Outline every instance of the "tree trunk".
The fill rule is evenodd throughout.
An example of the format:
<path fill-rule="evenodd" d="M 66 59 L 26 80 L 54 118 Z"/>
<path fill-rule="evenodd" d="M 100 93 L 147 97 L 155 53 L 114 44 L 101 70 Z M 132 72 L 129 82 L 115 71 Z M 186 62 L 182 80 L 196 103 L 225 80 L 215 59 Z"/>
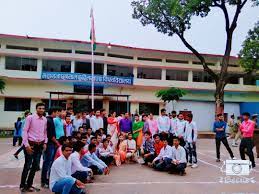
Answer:
<path fill-rule="evenodd" d="M 215 115 L 220 114 L 224 114 L 224 94 L 225 82 L 223 80 L 219 80 L 216 84 L 216 90 L 214 95 L 215 101 Z"/>

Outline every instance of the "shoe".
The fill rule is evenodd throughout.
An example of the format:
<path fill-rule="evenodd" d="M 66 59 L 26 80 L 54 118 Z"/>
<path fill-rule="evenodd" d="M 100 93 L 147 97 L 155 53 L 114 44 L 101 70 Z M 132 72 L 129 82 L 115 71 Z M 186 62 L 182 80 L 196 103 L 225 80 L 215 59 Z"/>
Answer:
<path fill-rule="evenodd" d="M 41 183 L 41 187 L 47 189 L 49 189 L 49 185 L 44 183 Z"/>
<path fill-rule="evenodd" d="M 184 171 L 180 171 L 179 175 L 182 176 L 183 176 L 187 173 Z"/>
<path fill-rule="evenodd" d="M 187 166 L 192 166 L 192 163 L 188 163 Z"/>
<path fill-rule="evenodd" d="M 238 144 L 232 144 L 232 147 L 238 147 Z"/>
<path fill-rule="evenodd" d="M 216 159 L 216 162 L 220 162 L 221 160 L 220 159 Z"/>
<path fill-rule="evenodd" d="M 252 164 L 252 168 L 255 168 L 256 166 L 256 164 Z"/>
<path fill-rule="evenodd" d="M 19 160 L 18 155 L 14 154 L 14 156 L 17 160 L 18 158 Z"/>
<path fill-rule="evenodd" d="M 234 157 L 230 159 L 234 160 L 238 160 L 237 159 L 236 157 Z"/>
<path fill-rule="evenodd" d="M 195 163 L 190 167 L 193 168 L 197 168 L 199 166 Z"/>

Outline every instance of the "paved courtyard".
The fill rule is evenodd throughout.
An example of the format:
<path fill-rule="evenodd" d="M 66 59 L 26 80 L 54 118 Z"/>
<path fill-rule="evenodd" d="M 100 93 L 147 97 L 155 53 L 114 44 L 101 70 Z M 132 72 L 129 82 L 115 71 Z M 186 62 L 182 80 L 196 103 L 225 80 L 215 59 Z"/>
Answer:
<path fill-rule="evenodd" d="M 220 170 L 223 163 L 215 163 L 215 147 L 213 139 L 199 139 L 197 152 L 198 150 L 199 167 L 196 169 L 187 168 L 187 175 L 182 177 L 175 175 L 170 175 L 166 173 L 153 171 L 152 169 L 136 164 L 123 165 L 120 167 L 113 167 L 109 176 L 97 176 L 94 184 L 87 185 L 86 189 L 88 194 L 101 194 L 105 193 L 120 194 L 170 194 L 174 193 L 179 194 L 212 194 L 216 193 L 225 194 L 242 194 L 240 193 L 252 194 L 259 193 L 259 159 L 256 160 L 257 166 L 251 173 L 249 177 L 253 182 L 236 184 L 231 182 Z M 13 148 L 11 144 L 11 139 L 0 139 L 0 194 L 19 194 L 19 182 L 24 159 L 22 153 L 17 161 L 12 154 L 18 147 Z M 224 160 L 229 158 L 227 153 L 223 145 L 222 150 L 222 159 Z M 40 173 L 38 172 L 36 176 L 35 184 L 39 186 L 40 180 Z M 38 194 L 48 194 L 52 192 L 42 189 Z M 232 148 L 237 158 L 239 159 L 238 148 Z M 235 179 L 240 179 L 243 177 L 235 177 Z"/>

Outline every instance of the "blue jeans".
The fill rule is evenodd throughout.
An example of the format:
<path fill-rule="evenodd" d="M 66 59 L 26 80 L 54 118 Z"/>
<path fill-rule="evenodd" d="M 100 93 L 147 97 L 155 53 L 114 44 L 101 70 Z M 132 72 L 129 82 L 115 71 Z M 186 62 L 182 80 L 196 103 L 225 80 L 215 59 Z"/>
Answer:
<path fill-rule="evenodd" d="M 157 161 L 155 165 L 154 166 L 155 169 L 159 171 L 163 171 L 166 170 L 166 166 L 170 164 L 172 160 L 173 159 L 168 158 L 164 158 L 164 160 L 162 161 Z"/>
<path fill-rule="evenodd" d="M 52 189 L 52 192 L 63 194 L 80 194 L 82 191 L 82 189 L 78 188 L 75 184 L 75 182 L 73 178 L 71 177 L 67 177 L 69 178 L 64 178 L 55 183 Z"/>
<path fill-rule="evenodd" d="M 44 153 L 44 159 L 42 168 L 41 179 L 41 183 L 48 184 L 49 184 L 48 177 L 49 179 L 50 171 L 51 167 L 54 160 L 55 155 L 56 151 L 55 145 L 52 143 L 48 143 L 47 146 L 47 148 L 45 152 Z"/>

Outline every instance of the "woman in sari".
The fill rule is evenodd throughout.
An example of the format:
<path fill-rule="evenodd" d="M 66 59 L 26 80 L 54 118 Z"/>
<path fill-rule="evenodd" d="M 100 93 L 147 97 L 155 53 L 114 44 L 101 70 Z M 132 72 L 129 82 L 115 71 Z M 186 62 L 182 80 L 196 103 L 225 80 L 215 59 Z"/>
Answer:
<path fill-rule="evenodd" d="M 118 167 L 119 166 L 126 161 L 127 147 L 127 142 L 122 134 L 119 135 L 119 140 L 115 148 L 115 153 L 114 155 L 115 163 Z"/>
<path fill-rule="evenodd" d="M 118 126 L 118 121 L 116 117 L 116 112 L 112 112 L 114 113 L 110 114 L 107 120 L 108 124 L 107 130 L 107 134 L 111 135 L 111 140 L 110 140 L 113 146 L 112 147 L 114 150 L 114 146 L 117 144 L 118 140 L 118 136 L 119 130 Z"/>
<path fill-rule="evenodd" d="M 136 114 L 135 117 L 135 121 L 133 125 L 133 138 L 135 139 L 137 146 L 138 150 L 142 145 L 143 141 L 143 132 L 144 122 L 142 121 L 140 121 L 139 115 Z"/>

